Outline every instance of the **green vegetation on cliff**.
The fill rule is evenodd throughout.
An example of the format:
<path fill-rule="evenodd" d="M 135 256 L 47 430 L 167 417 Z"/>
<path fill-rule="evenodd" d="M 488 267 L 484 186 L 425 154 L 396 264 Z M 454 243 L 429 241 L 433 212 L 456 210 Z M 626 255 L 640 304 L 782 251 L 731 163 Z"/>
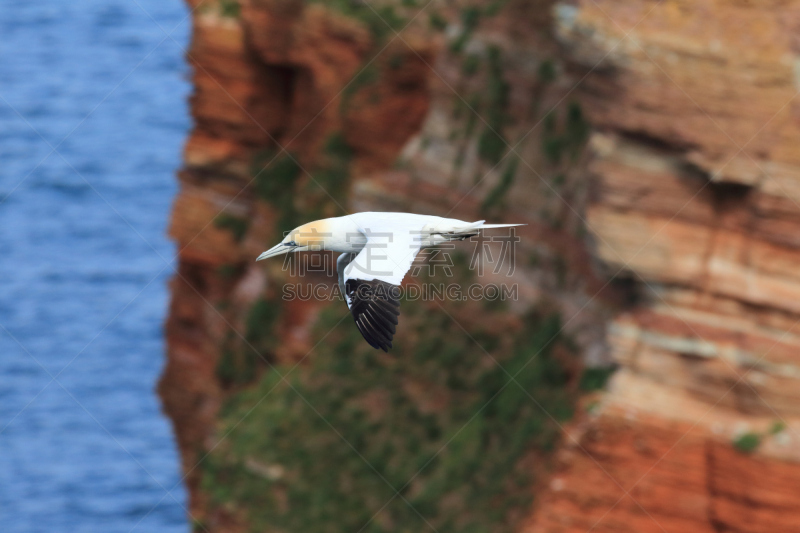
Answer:
<path fill-rule="evenodd" d="M 508 147 L 508 143 L 504 135 L 504 129 L 508 120 L 509 91 L 510 87 L 504 76 L 502 62 L 502 54 L 499 48 L 494 46 L 489 48 L 488 61 L 489 72 L 487 90 L 488 103 L 486 111 L 487 119 L 487 124 L 478 141 L 478 153 L 483 160 L 492 165 L 496 165 L 502 158 Z"/>
<path fill-rule="evenodd" d="M 262 355 L 274 352 L 277 337 L 275 329 L 279 317 L 283 309 L 280 300 L 275 297 L 259 299 L 249 310 L 245 319 L 245 332 L 243 340 L 231 330 L 224 340 L 221 347 L 221 356 L 217 364 L 216 373 L 223 387 L 241 386 L 252 382 L 268 364 Z"/>
<path fill-rule="evenodd" d="M 220 14 L 224 17 L 233 18 L 239 18 L 241 11 L 241 6 L 237 0 L 220 0 L 219 5 L 220 10 Z"/>
<path fill-rule="evenodd" d="M 280 215 L 276 227 L 292 229 L 298 225 L 301 219 L 295 204 L 297 185 L 303 171 L 297 161 L 296 156 L 284 151 L 277 153 L 273 150 L 266 150 L 255 157 L 252 165 L 251 172 L 254 177 L 254 189 L 259 198 L 271 204 Z"/>
<path fill-rule="evenodd" d="M 503 172 L 497 185 L 489 192 L 481 205 L 481 213 L 487 216 L 491 213 L 493 208 L 497 207 L 502 201 L 512 186 L 517 169 L 519 160 L 516 157 L 510 160 Z"/>
<path fill-rule="evenodd" d="M 368 28 L 377 42 L 383 42 L 389 34 L 394 36 L 394 32 L 399 31 L 407 24 L 406 18 L 395 9 L 394 5 L 380 5 L 364 2 L 355 2 L 351 0 L 308 0 L 308 3 L 319 3 L 348 17 L 358 20 Z M 409 7 L 414 8 L 415 6 L 404 5 L 403 7 Z"/>
<path fill-rule="evenodd" d="M 755 452 L 759 447 L 764 439 L 768 437 L 778 435 L 786 429 L 786 425 L 782 420 L 774 422 L 769 430 L 764 432 L 748 432 L 738 436 L 738 437 L 733 440 L 733 447 L 742 453 L 749 454 Z"/>
<path fill-rule="evenodd" d="M 580 104 L 573 102 L 569 104 L 563 126 L 558 123 L 558 110 L 553 110 L 545 116 L 543 124 L 542 149 L 550 164 L 556 165 L 560 163 L 564 152 L 568 152 L 572 160 L 576 159 L 581 152 L 589 136 L 589 126 L 585 119 Z"/>
<path fill-rule="evenodd" d="M 517 324 L 504 313 L 485 312 L 490 321 L 469 324 L 471 339 L 447 313 L 464 322 L 476 304 L 446 304 L 447 312 L 435 304 L 403 302 L 402 325 L 393 351 L 388 354 L 371 349 L 343 314 L 347 312 L 338 301 L 323 313 L 317 325 L 316 338 L 321 341 L 305 364 L 293 370 L 286 381 L 280 380 L 291 368 L 283 367 L 267 372 L 256 386 L 232 396 L 223 409 L 219 433 L 227 436 L 205 461 L 203 487 L 215 505 L 244 520 L 253 531 L 314 532 L 341 531 L 387 532 L 426 531 L 430 525 L 441 533 L 511 531 L 528 508 L 532 495 L 531 486 L 538 462 L 553 449 L 560 433 L 556 422 L 572 417 L 574 380 L 566 369 L 572 359 L 559 335 L 560 321 L 557 315 L 530 315 Z M 503 331 L 512 332 L 498 337 L 491 326 L 480 325 L 504 319 Z"/>
<path fill-rule="evenodd" d="M 279 215 L 276 225 L 277 231 L 287 231 L 295 228 L 305 221 L 335 216 L 344 214 L 344 205 L 349 182 L 352 151 L 341 134 L 335 134 L 328 139 L 323 153 L 310 172 L 306 172 L 299 162 L 296 154 L 266 150 L 255 157 L 250 171 L 254 177 L 254 189 L 257 196 L 270 204 Z M 224 226 L 235 232 L 236 228 L 225 218 Z"/>
<path fill-rule="evenodd" d="M 231 215 L 223 212 L 214 219 L 214 224 L 217 228 L 230 230 L 233 235 L 235 240 L 239 243 L 243 239 L 249 227 L 249 222 L 244 218 Z"/>

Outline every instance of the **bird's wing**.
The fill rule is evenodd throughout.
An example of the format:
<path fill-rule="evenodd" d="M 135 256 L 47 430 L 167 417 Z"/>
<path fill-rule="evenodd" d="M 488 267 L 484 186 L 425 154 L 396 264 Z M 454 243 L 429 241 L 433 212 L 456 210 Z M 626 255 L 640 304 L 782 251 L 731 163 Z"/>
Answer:
<path fill-rule="evenodd" d="M 337 259 L 337 265 L 338 283 L 341 294 L 346 298 L 345 284 L 344 273 L 346 268 L 355 258 L 357 254 L 355 253 L 342 253 Z M 348 305 L 349 307 L 349 300 Z"/>
<path fill-rule="evenodd" d="M 392 345 L 392 341 L 398 321 L 399 307 L 400 285 L 421 247 L 421 228 L 403 227 L 392 227 L 388 225 L 384 228 L 369 228 L 366 246 L 353 258 L 341 256 L 337 262 L 339 269 L 340 285 L 343 281 L 343 293 L 359 330 L 370 345 L 387 351 Z"/>

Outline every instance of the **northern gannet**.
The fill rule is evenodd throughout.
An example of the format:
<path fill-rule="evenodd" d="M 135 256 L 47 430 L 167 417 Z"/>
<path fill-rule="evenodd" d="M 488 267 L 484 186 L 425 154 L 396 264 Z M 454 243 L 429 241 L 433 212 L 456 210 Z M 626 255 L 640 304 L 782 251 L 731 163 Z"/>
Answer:
<path fill-rule="evenodd" d="M 361 334 L 371 346 L 389 352 L 398 322 L 400 285 L 420 249 L 452 241 L 459 241 L 476 235 L 483 229 L 517 226 L 522 224 L 484 224 L 485 221 L 469 222 L 441 217 L 406 213 L 378 212 L 364 212 L 310 222 L 295 228 L 277 245 L 259 255 L 257 261 L 293 252 L 312 250 L 327 250 L 341 253 L 337 260 L 337 267 L 339 286 Z"/>

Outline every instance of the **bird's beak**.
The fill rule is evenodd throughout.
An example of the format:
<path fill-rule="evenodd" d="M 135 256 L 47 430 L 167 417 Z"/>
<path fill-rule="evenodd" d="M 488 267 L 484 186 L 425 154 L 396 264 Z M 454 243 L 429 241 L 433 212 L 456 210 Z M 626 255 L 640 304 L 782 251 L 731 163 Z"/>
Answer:
<path fill-rule="evenodd" d="M 294 251 L 294 247 L 290 246 L 286 246 L 284 243 L 280 243 L 259 255 L 256 261 L 260 261 L 269 258 L 288 253 L 289 252 Z"/>

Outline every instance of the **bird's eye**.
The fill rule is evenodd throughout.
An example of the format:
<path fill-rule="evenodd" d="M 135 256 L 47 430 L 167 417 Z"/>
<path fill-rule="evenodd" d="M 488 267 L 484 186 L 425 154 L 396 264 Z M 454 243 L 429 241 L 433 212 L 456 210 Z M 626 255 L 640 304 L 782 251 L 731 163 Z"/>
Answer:
<path fill-rule="evenodd" d="M 292 241 L 285 243 L 285 246 L 290 246 L 294 247 L 298 246 L 296 242 L 295 241 Z"/>

